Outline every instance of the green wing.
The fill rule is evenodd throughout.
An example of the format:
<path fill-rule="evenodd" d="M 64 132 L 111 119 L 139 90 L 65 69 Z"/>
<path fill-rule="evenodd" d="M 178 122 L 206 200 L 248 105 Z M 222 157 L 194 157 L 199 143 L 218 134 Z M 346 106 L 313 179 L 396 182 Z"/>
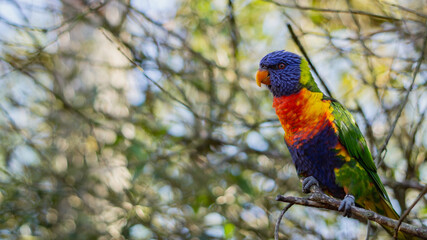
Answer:
<path fill-rule="evenodd" d="M 385 199 L 390 202 L 389 198 L 381 181 L 377 173 L 377 169 L 375 165 L 371 154 L 367 146 L 366 141 L 353 117 L 349 111 L 343 107 L 340 103 L 333 99 L 327 99 L 331 101 L 331 105 L 333 109 L 332 115 L 334 116 L 334 122 L 338 130 L 340 143 L 346 148 L 350 155 L 352 157 L 357 160 L 366 171 L 373 181 L 376 187 Z"/>

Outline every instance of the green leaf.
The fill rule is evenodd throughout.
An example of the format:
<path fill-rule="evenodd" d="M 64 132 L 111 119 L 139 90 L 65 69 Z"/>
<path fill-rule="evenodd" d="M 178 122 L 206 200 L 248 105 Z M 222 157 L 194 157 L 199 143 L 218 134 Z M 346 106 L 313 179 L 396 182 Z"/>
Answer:
<path fill-rule="evenodd" d="M 225 239 L 230 239 L 234 236 L 235 226 L 231 223 L 228 223 L 224 224 L 224 235 Z"/>

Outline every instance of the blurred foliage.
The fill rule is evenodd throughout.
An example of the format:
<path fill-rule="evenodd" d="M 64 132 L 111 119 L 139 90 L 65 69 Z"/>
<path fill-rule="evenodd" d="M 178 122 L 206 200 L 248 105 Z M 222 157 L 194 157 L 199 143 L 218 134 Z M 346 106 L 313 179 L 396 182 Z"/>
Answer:
<path fill-rule="evenodd" d="M 353 112 L 375 156 L 383 144 L 411 83 L 426 31 L 427 8 L 425 1 L 283 0 L 262 1 L 232 0 L 111 0 L 99 1 L 77 0 L 48 1 L 0 0 L 0 171 L 0 239 L 272 239 L 274 226 L 282 205 L 273 199 L 280 193 L 301 195 L 301 187 L 283 140 L 283 132 L 271 106 L 272 98 L 267 90 L 257 88 L 253 78 L 260 59 L 270 51 L 281 49 L 298 52 L 286 29 L 286 23 L 291 23 L 320 73 L 324 77 L 334 96 Z M 425 114 L 427 107 L 426 85 L 427 65 L 423 62 L 406 105 L 386 150 L 379 171 L 396 208 L 402 212 L 412 203 L 427 180 Z M 332 212 L 293 206 L 281 226 L 282 239 L 365 239 L 366 225 Z M 425 196 L 408 215 L 414 225 L 426 224 L 427 206 Z M 381 228 L 375 228 L 374 239 L 389 238 Z"/>

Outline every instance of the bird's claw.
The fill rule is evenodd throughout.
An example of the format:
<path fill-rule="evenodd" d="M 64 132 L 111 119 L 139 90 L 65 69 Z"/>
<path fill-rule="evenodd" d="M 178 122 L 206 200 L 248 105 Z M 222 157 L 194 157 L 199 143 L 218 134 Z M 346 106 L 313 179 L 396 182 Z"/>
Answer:
<path fill-rule="evenodd" d="M 310 190 L 311 186 L 316 185 L 319 187 L 319 183 L 316 178 L 315 178 L 312 176 L 305 178 L 302 183 L 302 189 L 304 193 L 310 193 Z"/>
<path fill-rule="evenodd" d="M 351 207 L 355 205 L 355 199 L 353 195 L 346 195 L 344 199 L 342 200 L 340 205 L 338 209 L 338 211 L 343 211 L 345 217 L 351 217 Z"/>

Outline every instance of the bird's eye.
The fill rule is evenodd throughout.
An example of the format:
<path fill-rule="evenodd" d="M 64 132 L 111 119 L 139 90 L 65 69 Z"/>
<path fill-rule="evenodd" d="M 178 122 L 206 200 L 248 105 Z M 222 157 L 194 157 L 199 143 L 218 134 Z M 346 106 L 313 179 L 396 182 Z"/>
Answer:
<path fill-rule="evenodd" d="M 278 63 L 278 68 L 280 69 L 284 69 L 285 68 L 285 64 L 284 63 L 280 63 L 279 65 Z"/>

